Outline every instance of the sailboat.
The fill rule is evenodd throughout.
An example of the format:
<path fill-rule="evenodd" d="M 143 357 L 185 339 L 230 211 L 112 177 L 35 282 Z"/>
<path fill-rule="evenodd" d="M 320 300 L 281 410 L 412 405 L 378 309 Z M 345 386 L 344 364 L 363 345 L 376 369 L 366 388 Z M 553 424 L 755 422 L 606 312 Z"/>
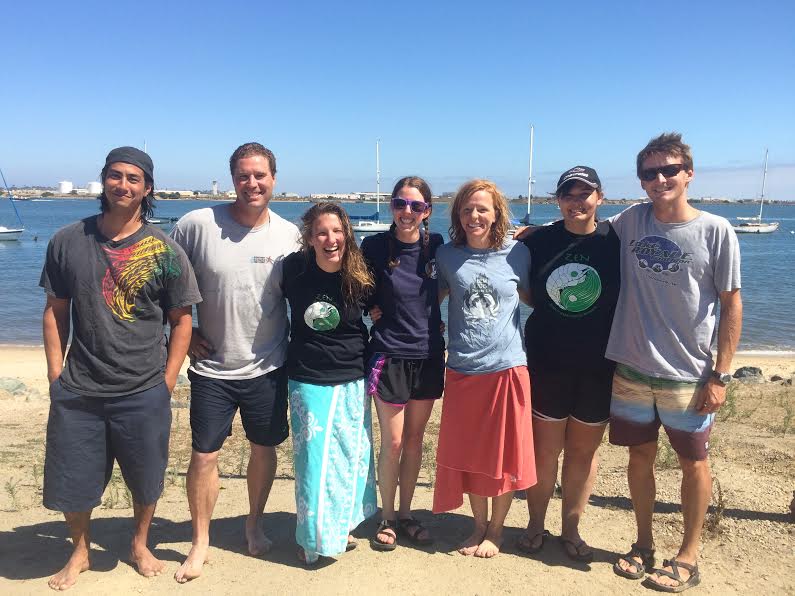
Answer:
<path fill-rule="evenodd" d="M 18 240 L 24 230 L 24 226 L 20 215 L 14 203 L 14 199 L 4 177 L 1 169 L 0 172 L 0 176 L 8 193 L 8 197 L 16 215 L 17 220 L 19 224 L 18 227 L 7 227 L 3 225 L 0 225 L 0 241 L 13 241 Z"/>
<path fill-rule="evenodd" d="M 768 151 L 766 148 L 763 173 L 762 188 L 760 199 L 760 208 L 758 216 L 746 217 L 737 217 L 737 222 L 732 226 L 736 233 L 771 233 L 776 231 L 779 226 L 779 222 L 763 222 L 762 219 L 768 159 Z"/>
<path fill-rule="evenodd" d="M 391 222 L 382 222 L 380 219 L 380 140 L 376 140 L 376 210 L 375 214 L 368 216 L 349 216 L 353 223 L 351 228 L 356 232 L 363 234 L 371 234 L 390 230 Z"/>

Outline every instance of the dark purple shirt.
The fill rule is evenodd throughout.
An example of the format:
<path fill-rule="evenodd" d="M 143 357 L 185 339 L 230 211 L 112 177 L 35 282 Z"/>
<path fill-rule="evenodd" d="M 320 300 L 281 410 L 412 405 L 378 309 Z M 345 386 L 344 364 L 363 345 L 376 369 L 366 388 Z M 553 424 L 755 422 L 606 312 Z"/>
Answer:
<path fill-rule="evenodd" d="M 425 256 L 422 240 L 411 244 L 402 243 L 389 231 L 365 238 L 361 245 L 362 251 L 375 278 L 376 289 L 367 306 L 378 305 L 384 315 L 371 327 L 370 353 L 383 353 L 392 357 L 418 359 L 426 358 L 444 351 L 444 342 L 441 331 L 441 316 L 438 298 L 438 287 L 435 257 L 436 249 L 444 243 L 441 235 L 433 233 L 429 236 L 428 254 Z M 392 259 L 398 261 L 398 265 L 390 269 L 390 236 L 392 243 Z"/>

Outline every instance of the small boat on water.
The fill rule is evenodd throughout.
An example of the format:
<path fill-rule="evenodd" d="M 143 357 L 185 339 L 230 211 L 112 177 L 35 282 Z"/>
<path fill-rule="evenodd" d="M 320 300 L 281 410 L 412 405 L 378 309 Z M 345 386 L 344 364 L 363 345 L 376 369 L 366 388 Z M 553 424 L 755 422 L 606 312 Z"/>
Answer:
<path fill-rule="evenodd" d="M 0 225 L 0 241 L 14 241 L 18 240 L 24 231 L 24 225 L 14 202 L 14 198 L 7 184 L 1 169 L 0 172 L 0 178 L 1 176 L 8 195 L 8 198 L 12 206 L 18 222 L 18 226 L 11 227 Z"/>
<path fill-rule="evenodd" d="M 758 216 L 744 217 L 737 217 L 736 222 L 732 226 L 736 233 L 752 233 L 759 234 L 775 232 L 779 227 L 779 222 L 772 221 L 763 223 L 762 219 L 768 159 L 768 150 L 766 149 L 763 172 L 762 189 L 760 199 L 760 208 Z"/>
<path fill-rule="evenodd" d="M 380 219 L 380 141 L 376 140 L 376 210 L 375 214 L 366 216 L 349 216 L 352 223 L 352 228 L 354 232 L 364 236 L 381 232 L 388 231 L 391 226 L 391 222 L 382 222 Z"/>
<path fill-rule="evenodd" d="M 25 228 L 8 228 L 4 226 L 0 225 L 0 241 L 14 241 L 19 239 Z"/>
<path fill-rule="evenodd" d="M 158 226 L 165 229 L 169 229 L 180 219 L 177 217 L 166 217 L 164 218 L 151 218 L 147 220 L 147 223 Z"/>

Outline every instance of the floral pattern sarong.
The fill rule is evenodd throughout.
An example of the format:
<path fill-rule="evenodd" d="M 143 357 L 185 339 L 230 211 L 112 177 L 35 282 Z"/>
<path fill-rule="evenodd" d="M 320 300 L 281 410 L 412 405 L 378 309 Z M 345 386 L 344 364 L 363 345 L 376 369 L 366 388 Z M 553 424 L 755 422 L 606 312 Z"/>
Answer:
<path fill-rule="evenodd" d="M 346 551 L 348 533 L 365 519 L 375 514 L 377 508 L 373 451 L 370 397 L 365 394 L 364 379 L 338 385 L 324 386 L 289 380 L 291 428 L 293 441 L 296 509 L 297 515 L 296 541 L 304 549 L 307 562 L 314 562 L 320 554 L 329 557 Z"/>

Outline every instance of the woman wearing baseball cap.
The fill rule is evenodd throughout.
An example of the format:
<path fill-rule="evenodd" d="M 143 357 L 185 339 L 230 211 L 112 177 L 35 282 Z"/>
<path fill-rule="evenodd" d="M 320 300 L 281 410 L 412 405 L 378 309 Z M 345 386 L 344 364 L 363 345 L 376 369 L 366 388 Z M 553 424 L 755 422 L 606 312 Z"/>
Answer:
<path fill-rule="evenodd" d="M 559 455 L 563 450 L 562 483 L 563 498 L 561 543 L 568 557 L 579 562 L 591 562 L 594 552 L 579 535 L 578 526 L 593 485 L 597 467 L 596 453 L 609 418 L 614 363 L 606 360 L 604 355 L 619 291 L 619 239 L 609 222 L 597 221 L 597 208 L 605 198 L 596 170 L 586 166 L 576 166 L 561 174 L 555 194 L 563 218 L 550 225 L 533 228 L 522 240 L 531 251 L 530 287 L 534 309 L 526 323 L 525 338 L 531 382 L 534 435 L 538 483 L 526 492 L 531 519 L 526 532 L 516 545 L 522 552 L 535 553 L 541 550 L 549 533 L 544 527 L 546 511 L 555 486 Z"/>

